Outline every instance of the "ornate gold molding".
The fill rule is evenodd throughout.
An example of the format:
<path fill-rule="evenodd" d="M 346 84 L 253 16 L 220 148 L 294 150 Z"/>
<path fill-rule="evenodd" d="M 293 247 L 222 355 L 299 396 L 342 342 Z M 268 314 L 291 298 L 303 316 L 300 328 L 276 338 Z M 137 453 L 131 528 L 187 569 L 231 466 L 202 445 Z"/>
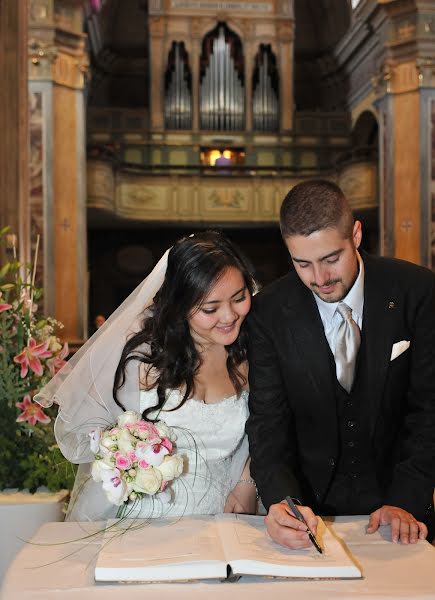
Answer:
<path fill-rule="evenodd" d="M 435 58 L 417 58 L 416 65 L 418 76 L 419 85 L 422 87 L 435 87 Z"/>
<path fill-rule="evenodd" d="M 277 27 L 277 37 L 280 42 L 293 42 L 294 38 L 294 22 L 290 20 L 287 20 L 278 22 Z"/>
<path fill-rule="evenodd" d="M 150 17 L 149 20 L 149 29 L 151 37 L 162 37 L 165 35 L 166 25 L 166 19 L 163 17 Z"/>
<path fill-rule="evenodd" d="M 85 81 L 89 71 L 89 62 L 88 57 L 84 50 L 73 54 L 51 42 L 45 42 L 34 38 L 30 38 L 28 46 L 29 68 L 29 80 L 45 80 L 49 79 L 57 84 L 76 89 L 84 89 Z"/>
<path fill-rule="evenodd" d="M 31 26 L 37 24 L 45 25 L 53 23 L 53 5 L 52 0 L 30 0 L 29 9 L 29 25 Z"/>
<path fill-rule="evenodd" d="M 396 63 L 390 62 L 383 65 L 377 75 L 372 78 L 372 85 L 376 95 L 379 97 L 387 93 L 397 94 L 416 91 L 421 87 L 435 87 L 435 59 L 431 58 L 418 58 L 404 62 Z"/>
<path fill-rule="evenodd" d="M 81 31 L 82 5 L 75 0 L 70 0 L 66 5 L 58 6 L 51 0 L 33 0 L 29 12 L 29 33 L 28 48 L 29 80 L 52 80 L 56 84 L 77 89 L 83 89 L 89 70 L 89 60 L 85 45 L 85 36 Z"/>
<path fill-rule="evenodd" d="M 36 38 L 30 38 L 28 41 L 28 56 L 31 63 L 34 67 L 42 66 L 43 69 L 45 65 L 51 65 L 56 60 L 58 53 L 58 47 L 50 41 L 47 42 Z"/>

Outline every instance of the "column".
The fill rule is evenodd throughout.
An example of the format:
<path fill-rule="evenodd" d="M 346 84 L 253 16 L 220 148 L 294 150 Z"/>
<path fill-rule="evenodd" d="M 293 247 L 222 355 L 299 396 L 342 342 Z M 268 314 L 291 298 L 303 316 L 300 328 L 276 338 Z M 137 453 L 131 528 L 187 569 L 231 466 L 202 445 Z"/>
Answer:
<path fill-rule="evenodd" d="M 294 30 L 293 21 L 289 20 L 283 20 L 278 23 L 277 38 L 278 38 L 279 56 L 280 92 L 280 105 L 281 121 L 280 126 L 282 134 L 288 132 L 292 129 L 293 123 L 293 106 L 294 102 L 293 91 L 293 64 Z"/>
<path fill-rule="evenodd" d="M 29 182 L 28 163 L 28 103 L 27 80 L 27 15 L 28 9 L 27 0 L 1 0 L 0 5 L 0 71 L 2 79 L 0 90 L 0 189 L 1 196 L 0 209 L 0 228 L 9 225 L 12 233 L 18 236 L 19 256 L 24 263 L 30 260 L 30 217 L 28 195 Z M 0 247 L 0 253 L 4 252 Z"/>
<path fill-rule="evenodd" d="M 73 344 L 79 344 L 87 335 L 87 303 L 88 291 L 86 241 L 86 162 L 84 89 L 88 60 L 82 28 L 83 17 L 81 3 L 75 0 L 30 0 L 29 23 L 29 85 L 31 132 L 30 146 L 33 166 L 31 192 L 32 214 L 32 226 L 35 233 L 40 233 L 42 240 L 42 279 L 45 291 L 46 310 L 64 324 L 63 337 Z"/>
<path fill-rule="evenodd" d="M 380 125 L 381 223 L 383 234 L 380 250 L 385 254 L 431 267 L 432 208 L 431 203 L 431 121 L 435 96 L 435 5 L 427 5 L 424 9 L 401 0 L 384 4 L 389 20 L 387 45 L 388 53 L 374 84 L 381 121 Z"/>
<path fill-rule="evenodd" d="M 167 56 L 164 56 L 164 41 L 165 21 L 163 16 L 158 17 L 156 16 L 149 19 L 149 31 L 150 37 L 149 41 L 150 55 L 149 65 L 150 95 L 150 111 L 151 131 L 162 131 L 164 128 L 164 115 L 163 111 L 164 99 L 164 75 Z"/>

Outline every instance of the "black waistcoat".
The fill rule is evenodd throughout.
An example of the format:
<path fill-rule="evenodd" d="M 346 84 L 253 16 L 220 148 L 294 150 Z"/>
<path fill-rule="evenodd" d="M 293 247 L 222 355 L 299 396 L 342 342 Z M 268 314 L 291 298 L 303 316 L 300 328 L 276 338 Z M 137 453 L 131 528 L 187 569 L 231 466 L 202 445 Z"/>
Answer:
<path fill-rule="evenodd" d="M 349 394 L 342 388 L 337 379 L 335 361 L 331 351 L 329 354 L 331 373 L 334 383 L 337 420 L 339 436 L 339 453 L 335 460 L 335 470 L 331 480 L 329 488 L 318 508 L 320 514 L 367 514 L 379 507 L 382 503 L 380 490 L 376 475 L 376 470 L 370 440 L 370 408 L 368 382 L 366 371 L 366 354 L 367 350 L 363 334 L 358 356 L 354 384 Z"/>

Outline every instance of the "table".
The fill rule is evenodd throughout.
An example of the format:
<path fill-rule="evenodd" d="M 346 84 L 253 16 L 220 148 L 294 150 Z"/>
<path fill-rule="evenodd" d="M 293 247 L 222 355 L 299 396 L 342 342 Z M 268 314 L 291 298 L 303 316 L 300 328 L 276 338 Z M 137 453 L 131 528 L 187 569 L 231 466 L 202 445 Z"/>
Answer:
<path fill-rule="evenodd" d="M 368 517 L 364 516 L 324 519 L 336 535 L 344 541 L 364 575 L 362 580 L 291 580 L 245 577 L 234 583 L 210 581 L 183 583 L 137 584 L 96 584 L 93 580 L 93 570 L 101 539 L 73 541 L 98 528 L 98 524 L 86 524 L 84 529 L 79 523 L 49 523 L 42 526 L 30 544 L 23 548 L 12 564 L 6 576 L 0 596 L 1 600 L 108 600 L 124 598 L 131 600 L 194 600 L 199 597 L 214 600 L 263 600 L 268 597 L 274 600 L 388 600 L 435 600 L 435 548 L 426 542 L 419 542 L 415 545 L 403 546 L 389 542 L 389 528 L 384 528 L 375 534 L 367 535 L 365 529 Z M 61 545 L 52 544 L 65 541 L 69 542 Z M 52 545 L 39 545 L 47 542 Z"/>

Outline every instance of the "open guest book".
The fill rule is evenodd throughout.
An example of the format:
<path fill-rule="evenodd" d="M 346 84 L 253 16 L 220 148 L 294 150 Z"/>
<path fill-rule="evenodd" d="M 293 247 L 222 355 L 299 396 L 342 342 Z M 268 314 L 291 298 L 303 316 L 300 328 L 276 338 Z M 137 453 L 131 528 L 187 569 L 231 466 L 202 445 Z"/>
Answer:
<path fill-rule="evenodd" d="M 257 516 L 230 514 L 221 514 L 214 516 L 200 516 L 165 519 L 108 521 L 95 569 L 95 581 L 139 582 L 195 580 L 204 579 L 235 579 L 240 575 L 271 576 L 293 578 L 359 578 L 363 575 L 342 545 L 319 518 L 317 537 L 323 550 L 322 555 L 312 546 L 308 549 L 293 551 L 282 547 L 271 540 L 266 531 L 263 517 Z"/>

